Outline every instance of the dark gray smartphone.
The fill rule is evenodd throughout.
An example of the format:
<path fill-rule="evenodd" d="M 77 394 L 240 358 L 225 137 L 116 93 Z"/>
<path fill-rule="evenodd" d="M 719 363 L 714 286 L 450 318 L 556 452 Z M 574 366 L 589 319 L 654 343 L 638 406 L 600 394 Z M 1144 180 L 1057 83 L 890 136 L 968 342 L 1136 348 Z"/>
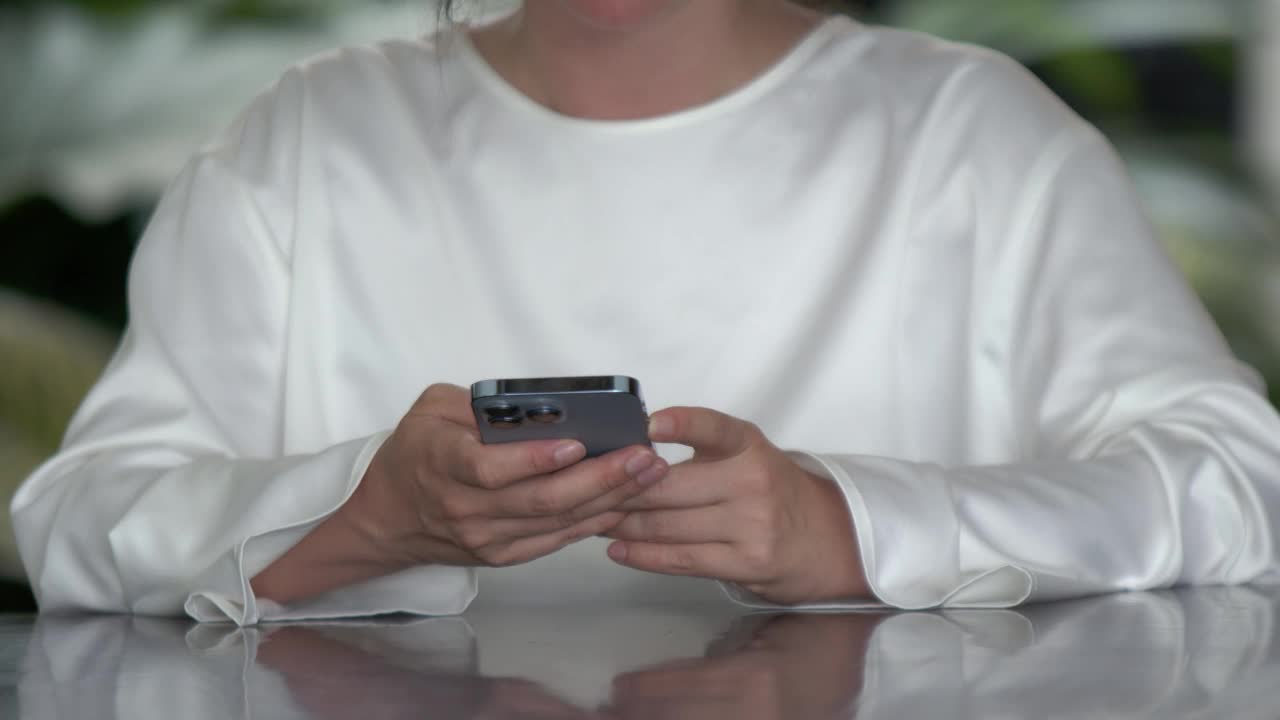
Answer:
<path fill-rule="evenodd" d="M 648 418 L 637 379 L 624 376 L 586 376 L 578 377 L 508 379 L 485 380 L 472 385 L 472 406 L 482 439 L 486 444 L 547 439 L 577 439 L 585 445 L 589 458 L 634 445 L 648 446 Z"/>

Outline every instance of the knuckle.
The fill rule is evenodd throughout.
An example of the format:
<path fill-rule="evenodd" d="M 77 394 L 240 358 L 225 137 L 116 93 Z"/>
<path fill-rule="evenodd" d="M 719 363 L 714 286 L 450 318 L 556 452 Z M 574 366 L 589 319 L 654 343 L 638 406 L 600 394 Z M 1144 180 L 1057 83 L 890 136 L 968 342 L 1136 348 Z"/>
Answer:
<path fill-rule="evenodd" d="M 468 460 L 468 472 L 472 480 L 477 486 L 487 489 L 496 489 L 501 485 L 494 466 L 490 463 L 482 461 L 479 457 L 473 456 Z"/>
<path fill-rule="evenodd" d="M 463 549 L 473 552 L 477 552 L 493 543 L 494 539 L 493 533 L 486 528 L 476 524 L 467 524 L 460 527 L 456 533 L 457 541 Z"/>
<path fill-rule="evenodd" d="M 493 567 L 493 558 L 496 552 L 494 548 L 486 547 L 476 549 L 470 553 L 475 558 L 477 566 L 488 567 Z"/>
<path fill-rule="evenodd" d="M 596 486 L 598 493 L 602 495 L 626 486 L 632 480 L 626 469 L 626 461 L 620 460 L 604 471 L 599 473 L 596 478 Z"/>
<path fill-rule="evenodd" d="M 574 511 L 564 511 L 556 514 L 555 519 L 558 529 L 565 530 L 570 529 L 582 521 L 582 518 L 578 517 Z"/>
<path fill-rule="evenodd" d="M 687 573 L 692 572 L 695 566 L 694 558 L 689 550 L 680 548 L 675 548 L 670 551 L 666 559 L 668 567 L 676 571 L 683 573 Z"/>
<path fill-rule="evenodd" d="M 485 548 L 476 552 L 475 555 L 485 566 L 495 568 L 510 567 L 518 564 L 518 559 L 516 555 L 508 546 L 504 548 Z"/>
<path fill-rule="evenodd" d="M 753 495 L 758 495 L 767 493 L 770 485 L 770 475 L 763 467 L 757 464 L 752 464 L 741 472 L 739 476 L 739 480 L 744 490 Z"/>
<path fill-rule="evenodd" d="M 755 505 L 742 509 L 742 520 L 745 526 L 750 529 L 750 536 L 759 538 L 772 539 L 776 523 L 774 514 L 771 508 L 761 505 Z"/>
<path fill-rule="evenodd" d="M 470 515 L 468 506 L 461 498 L 454 494 L 446 494 L 438 499 L 439 510 L 442 517 L 446 522 L 457 522 L 465 519 Z"/>
<path fill-rule="evenodd" d="M 452 395 L 454 386 L 442 383 L 434 383 L 427 387 L 420 396 L 417 404 L 420 406 L 427 406 L 437 404 L 443 402 Z"/>
<path fill-rule="evenodd" d="M 533 492 L 529 495 L 528 504 L 529 511 L 534 514 L 544 516 L 550 516 L 562 514 L 563 509 L 559 500 L 550 490 L 544 488 Z"/>
<path fill-rule="evenodd" d="M 643 489 L 642 498 L 652 507 L 674 506 L 679 504 L 679 497 L 674 489 L 674 484 L 667 482 L 661 482 Z"/>
<path fill-rule="evenodd" d="M 438 432 L 434 430 L 425 434 L 423 459 L 422 464 L 434 474 L 453 477 L 465 456 L 465 444 L 459 441 L 457 436 L 453 435 L 443 428 L 439 428 Z"/>
<path fill-rule="evenodd" d="M 562 537 L 564 544 L 571 544 L 582 540 L 594 534 L 591 528 L 581 524 L 578 524 L 567 527 Z"/>
<path fill-rule="evenodd" d="M 659 539 L 665 539 L 671 537 L 672 524 L 670 520 L 665 518 L 662 513 L 651 513 L 641 518 L 642 531 L 647 535 Z"/>
<path fill-rule="evenodd" d="M 583 533 L 583 537 L 587 537 L 599 535 L 618 529 L 627 518 L 625 513 L 614 511 L 607 511 L 592 516 L 580 522 L 578 527 Z"/>
<path fill-rule="evenodd" d="M 691 409 L 689 408 L 672 408 L 664 414 L 666 423 L 671 435 L 678 437 L 684 437 L 688 428 L 688 421 L 687 417 Z"/>
<path fill-rule="evenodd" d="M 524 466 L 531 469 L 533 474 L 542 475 L 550 473 L 557 469 L 557 463 L 554 457 L 549 453 L 544 451 L 537 447 L 529 446 L 523 450 L 521 461 Z"/>
<path fill-rule="evenodd" d="M 772 543 L 766 542 L 752 542 L 745 545 L 741 551 L 744 564 L 755 574 L 761 576 L 768 576 L 772 574 L 775 562 L 775 555 Z"/>
<path fill-rule="evenodd" d="M 706 422 L 707 427 L 719 437 L 731 437 L 731 433 L 743 431 L 750 423 L 738 419 L 724 414 L 716 413 L 709 413 Z"/>

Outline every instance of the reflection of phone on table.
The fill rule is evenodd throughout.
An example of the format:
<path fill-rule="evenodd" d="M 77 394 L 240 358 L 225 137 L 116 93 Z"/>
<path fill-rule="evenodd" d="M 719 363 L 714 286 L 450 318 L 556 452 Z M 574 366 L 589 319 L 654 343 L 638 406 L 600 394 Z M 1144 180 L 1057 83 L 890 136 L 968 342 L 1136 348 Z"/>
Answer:
<path fill-rule="evenodd" d="M 649 445 L 647 428 L 648 420 L 638 381 L 626 376 L 590 376 L 582 377 L 485 380 L 472 385 L 472 404 L 482 439 L 486 444 L 546 439 L 577 439 L 585 445 L 588 458 L 633 445 Z"/>

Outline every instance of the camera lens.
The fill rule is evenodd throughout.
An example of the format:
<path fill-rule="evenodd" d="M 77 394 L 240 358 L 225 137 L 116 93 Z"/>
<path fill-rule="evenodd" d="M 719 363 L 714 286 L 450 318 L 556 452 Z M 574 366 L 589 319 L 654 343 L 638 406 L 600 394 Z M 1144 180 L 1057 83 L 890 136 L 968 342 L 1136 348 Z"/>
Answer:
<path fill-rule="evenodd" d="M 519 414 L 501 415 L 491 415 L 488 418 L 488 424 L 495 429 L 513 429 L 519 427 L 522 423 L 523 419 Z"/>
<path fill-rule="evenodd" d="M 553 424 L 560 421 L 563 416 L 563 412 L 558 408 L 550 406 L 539 406 L 528 411 L 527 416 L 530 421 L 545 424 Z"/>
<path fill-rule="evenodd" d="M 519 408 L 509 404 L 496 404 L 484 408 L 484 412 L 491 418 L 508 417 L 519 414 Z"/>

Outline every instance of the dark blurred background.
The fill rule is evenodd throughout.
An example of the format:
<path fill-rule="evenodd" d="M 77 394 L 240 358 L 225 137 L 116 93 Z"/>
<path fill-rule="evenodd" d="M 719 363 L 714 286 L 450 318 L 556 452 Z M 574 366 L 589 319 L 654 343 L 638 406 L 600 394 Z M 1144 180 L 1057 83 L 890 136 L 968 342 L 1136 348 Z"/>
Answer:
<path fill-rule="evenodd" d="M 189 154 L 290 63 L 333 45 L 428 32 L 437 18 L 431 0 L 343 2 L 335 0 L 196 0 L 179 3 L 134 0 L 0 0 L 0 498 L 7 500 L 26 474 L 55 449 L 71 413 L 106 361 L 125 322 L 124 280 L 131 251 L 158 195 Z M 1240 356 L 1266 375 L 1275 401 L 1280 384 L 1280 48 L 1280 0 L 875 0 L 842 6 L 865 21 L 910 28 L 996 48 L 1017 57 L 1114 141 L 1129 164 L 1154 222 Z M 6 513 L 0 513 L 0 611 L 31 609 Z M 506 1 L 462 2 L 464 16 L 503 10 Z"/>

